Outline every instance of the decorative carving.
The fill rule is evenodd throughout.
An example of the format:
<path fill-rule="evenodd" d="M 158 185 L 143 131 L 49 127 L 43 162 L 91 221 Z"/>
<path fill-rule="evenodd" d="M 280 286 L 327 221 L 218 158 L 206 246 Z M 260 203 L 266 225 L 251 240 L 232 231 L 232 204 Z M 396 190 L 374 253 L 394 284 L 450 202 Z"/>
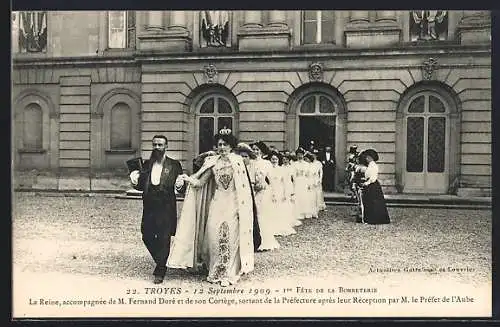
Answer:
<path fill-rule="evenodd" d="M 315 81 L 320 82 L 323 80 L 323 68 L 321 64 L 319 63 L 312 63 L 309 67 L 309 76 L 311 81 Z"/>
<path fill-rule="evenodd" d="M 47 12 L 42 11 L 38 12 L 35 11 L 19 12 L 19 40 L 21 52 L 42 52 L 46 51 L 47 45 Z"/>
<path fill-rule="evenodd" d="M 429 59 L 423 62 L 422 69 L 423 76 L 424 80 L 430 80 L 434 78 L 434 74 L 438 69 L 438 64 L 437 60 L 433 58 L 429 58 Z"/>
<path fill-rule="evenodd" d="M 229 31 L 230 27 L 229 20 L 229 11 L 201 11 L 201 47 L 229 47 L 230 45 Z"/>
<path fill-rule="evenodd" d="M 208 65 L 204 67 L 204 72 L 207 84 L 208 83 L 216 83 L 217 81 L 218 73 L 216 68 L 214 64 L 208 64 Z"/>
<path fill-rule="evenodd" d="M 418 11 L 411 11 L 410 16 L 410 33 L 412 41 L 421 41 L 444 40 L 446 39 L 448 30 L 448 20 L 447 11 L 441 10 L 422 10 Z"/>

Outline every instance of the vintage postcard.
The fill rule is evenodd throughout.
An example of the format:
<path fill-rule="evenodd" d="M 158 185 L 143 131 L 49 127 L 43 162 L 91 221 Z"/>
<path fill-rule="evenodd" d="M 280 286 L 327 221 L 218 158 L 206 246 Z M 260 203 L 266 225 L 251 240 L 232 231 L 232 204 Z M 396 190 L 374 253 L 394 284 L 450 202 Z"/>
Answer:
<path fill-rule="evenodd" d="M 492 317 L 491 112 L 491 16 L 489 11 L 430 10 L 408 11 L 277 10 L 255 11 L 199 10 L 182 11 L 12 11 L 12 57 L 13 299 L 13 318 L 142 317 Z"/>

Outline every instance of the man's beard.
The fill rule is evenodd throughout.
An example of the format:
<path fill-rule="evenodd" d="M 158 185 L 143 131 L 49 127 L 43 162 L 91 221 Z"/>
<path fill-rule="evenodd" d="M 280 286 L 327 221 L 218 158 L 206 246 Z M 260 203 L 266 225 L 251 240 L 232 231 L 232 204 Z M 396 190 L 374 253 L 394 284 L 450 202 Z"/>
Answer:
<path fill-rule="evenodd" d="M 154 149 L 151 154 L 151 160 L 154 162 L 160 163 L 162 160 L 165 153 L 165 151 L 157 150 L 159 149 Z"/>

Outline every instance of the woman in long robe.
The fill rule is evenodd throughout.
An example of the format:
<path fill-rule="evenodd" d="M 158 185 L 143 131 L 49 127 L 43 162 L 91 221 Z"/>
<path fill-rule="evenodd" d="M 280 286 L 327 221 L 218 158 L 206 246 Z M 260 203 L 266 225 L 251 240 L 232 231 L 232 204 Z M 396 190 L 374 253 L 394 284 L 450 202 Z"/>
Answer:
<path fill-rule="evenodd" d="M 294 169 L 294 173 L 293 177 L 295 182 L 294 184 L 295 190 L 295 199 L 296 211 L 299 219 L 307 219 L 312 218 L 311 198 L 310 181 L 310 167 L 309 163 L 304 160 L 305 149 L 299 148 L 296 152 L 297 159 L 293 165 Z"/>
<path fill-rule="evenodd" d="M 278 242 L 274 236 L 273 223 L 275 212 L 273 209 L 272 203 L 269 172 L 271 168 L 271 163 L 261 157 L 265 154 L 267 158 L 269 152 L 267 147 L 264 142 L 259 141 L 250 145 L 256 156 L 256 160 L 252 160 L 252 164 L 255 172 L 255 201 L 257 209 L 257 213 L 261 237 L 261 244 L 258 251 L 268 251 L 278 249 L 280 246 Z"/>
<path fill-rule="evenodd" d="M 253 207 L 250 183 L 243 159 L 239 156 L 230 152 L 236 144 L 236 139 L 225 128 L 214 137 L 220 154 L 207 157 L 199 171 L 193 175 L 183 177 L 190 185 L 187 191 L 167 265 L 168 267 L 187 269 L 191 268 L 195 270 L 208 269 L 207 281 L 219 284 L 224 287 L 234 284 L 238 281 L 241 275 L 251 272 L 254 268 L 253 233 Z"/>
<path fill-rule="evenodd" d="M 315 201 L 318 211 L 322 211 L 326 209 L 326 205 L 324 201 L 324 194 L 322 185 L 323 177 L 323 166 L 322 162 L 318 160 L 317 155 L 317 150 L 312 155 L 313 161 L 312 161 L 314 177 L 314 185 Z"/>
<path fill-rule="evenodd" d="M 389 224 L 390 220 L 383 192 L 380 184 L 378 180 L 378 166 L 375 162 L 379 160 L 378 153 L 373 149 L 364 150 L 360 155 L 360 162 L 366 165 L 367 167 L 364 173 L 365 177 L 365 182 L 362 184 L 363 188 L 362 194 L 363 216 L 363 221 L 368 224 Z"/>
<path fill-rule="evenodd" d="M 297 210 L 295 204 L 295 197 L 294 174 L 294 169 L 291 155 L 286 155 L 286 153 L 283 157 L 283 163 L 282 167 L 283 171 L 284 181 L 285 196 L 286 198 L 284 211 L 286 212 L 289 218 L 289 226 L 296 227 L 302 225 L 302 222 L 298 219 L 298 215 Z"/>
<path fill-rule="evenodd" d="M 286 236 L 296 234 L 295 229 L 290 224 L 290 216 L 294 213 L 288 210 L 286 193 L 285 192 L 285 181 L 284 170 L 282 166 L 282 157 L 278 152 L 272 151 L 269 156 L 270 160 L 272 166 L 269 173 L 270 179 L 271 196 L 273 208 L 275 213 L 273 216 L 274 236 Z"/>

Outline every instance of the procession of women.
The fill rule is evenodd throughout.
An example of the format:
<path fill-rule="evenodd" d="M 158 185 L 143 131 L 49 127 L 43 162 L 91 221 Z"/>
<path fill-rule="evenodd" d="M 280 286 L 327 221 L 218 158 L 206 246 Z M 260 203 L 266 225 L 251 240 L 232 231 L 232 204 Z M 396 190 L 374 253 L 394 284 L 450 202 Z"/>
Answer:
<path fill-rule="evenodd" d="M 312 148 L 306 150 L 300 147 L 294 151 L 281 151 L 268 147 L 263 141 L 256 141 L 250 144 L 238 143 L 231 130 L 224 127 L 214 137 L 214 150 L 200 154 L 195 160 L 196 171 L 191 175 L 176 173 L 175 189 L 185 189 L 183 205 L 177 220 L 172 220 L 170 244 L 157 247 L 163 251 L 159 257 L 148 247 L 157 263 L 155 271 L 163 271 L 155 279 L 155 283 L 162 283 L 165 267 L 206 274 L 206 281 L 225 287 L 237 283 L 241 276 L 252 271 L 261 251 L 280 251 L 280 240 L 300 232 L 300 226 L 316 219 L 327 219 L 323 213 L 327 207 L 324 200 L 323 183 L 323 164 L 317 157 L 318 151 Z M 364 174 L 359 185 L 362 190 L 362 222 L 369 224 L 385 224 L 390 222 L 383 194 L 378 178 L 378 153 L 373 149 L 368 149 L 359 155 L 354 166 L 357 175 Z M 336 208 L 330 207 L 333 214 Z"/>

